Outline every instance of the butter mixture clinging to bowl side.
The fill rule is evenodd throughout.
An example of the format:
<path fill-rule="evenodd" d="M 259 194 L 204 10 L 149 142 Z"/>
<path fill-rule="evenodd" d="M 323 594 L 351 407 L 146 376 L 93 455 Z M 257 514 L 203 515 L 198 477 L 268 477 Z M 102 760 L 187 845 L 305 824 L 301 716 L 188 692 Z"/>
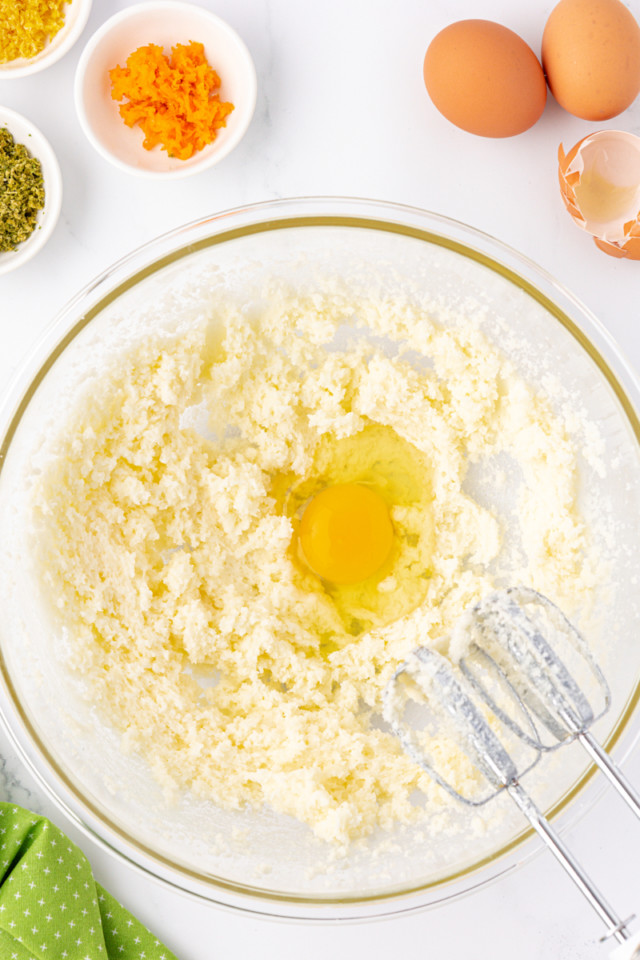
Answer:
<path fill-rule="evenodd" d="M 142 754 L 170 793 L 186 789 L 228 808 L 267 805 L 306 823 L 318 836 L 342 847 L 377 830 L 419 820 L 428 808 L 445 802 L 438 789 L 407 757 L 380 720 L 381 693 L 394 668 L 419 643 L 442 646 L 454 622 L 467 605 L 499 582 L 527 582 L 571 609 L 589 594 L 596 577 L 588 533 L 578 510 L 576 451 L 549 400 L 526 384 L 505 357 L 469 322 L 443 328 L 408 303 L 282 292 L 257 311 L 221 304 L 214 319 L 184 336 L 147 341 L 113 365 L 67 426 L 37 490 L 37 531 L 44 578 L 72 645 L 72 666 L 90 679 L 91 696 L 122 733 L 124 748 Z M 353 490 L 354 486 L 372 491 L 387 508 L 393 531 L 376 570 L 355 582 L 333 582 L 317 575 L 301 549 L 300 522 L 308 506 L 325 490 Z M 479 471 L 490 477 L 496 501 L 477 495 L 473 478 Z M 343 336 L 355 316 L 373 337 Z"/>

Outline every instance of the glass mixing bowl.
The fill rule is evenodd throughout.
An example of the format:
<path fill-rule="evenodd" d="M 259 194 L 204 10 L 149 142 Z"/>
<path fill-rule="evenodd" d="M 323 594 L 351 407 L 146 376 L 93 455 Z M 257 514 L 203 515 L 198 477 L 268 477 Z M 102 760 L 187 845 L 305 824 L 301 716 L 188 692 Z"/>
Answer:
<path fill-rule="evenodd" d="M 635 640 L 640 539 L 640 434 L 637 413 L 640 395 L 635 377 L 598 321 L 569 293 L 533 263 L 493 239 L 457 222 L 413 208 L 361 200 L 319 198 L 268 202 L 211 216 L 162 236 L 122 259 L 79 293 L 52 323 L 7 393 L 2 410 L 0 468 L 1 707 L 3 719 L 24 760 L 47 792 L 82 829 L 117 855 L 180 890 L 232 907 L 280 917 L 324 919 L 368 918 L 441 903 L 505 873 L 537 849 L 524 824 L 506 815 L 499 833 L 456 839 L 425 837 L 416 829 L 398 831 L 391 843 L 357 848 L 345 858 L 332 860 L 304 826 L 266 810 L 228 812 L 186 795 L 168 807 L 143 758 L 124 755 L 116 732 L 103 722 L 84 695 L 82 678 L 65 668 L 64 642 L 41 600 L 30 553 L 30 491 L 41 451 L 84 387 L 110 357 L 158 329 L 184 328 L 207 307 L 217 290 L 245 299 L 272 275 L 307 289 L 330 275 L 348 290 L 382 290 L 386 295 L 426 297 L 439 323 L 472 307 L 486 335 L 493 338 L 531 383 L 553 376 L 562 382 L 581 422 L 591 421 L 599 437 L 602 473 L 581 464 L 586 510 L 609 512 L 606 544 L 613 598 L 602 606 L 595 642 L 612 688 L 613 706 L 595 731 L 622 760 L 637 737 L 640 648 Z M 537 798 L 563 828 L 588 808 L 599 791 L 584 755 L 573 745 L 563 748 L 561 765 L 540 786 Z"/>

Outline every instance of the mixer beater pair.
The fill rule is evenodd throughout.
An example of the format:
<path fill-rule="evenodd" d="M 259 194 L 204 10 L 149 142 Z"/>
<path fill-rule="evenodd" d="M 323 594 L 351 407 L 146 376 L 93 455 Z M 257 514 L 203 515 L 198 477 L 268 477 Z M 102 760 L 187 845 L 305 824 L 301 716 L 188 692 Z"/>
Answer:
<path fill-rule="evenodd" d="M 619 942 L 611 960 L 640 960 L 640 933 L 633 935 L 628 928 L 633 917 L 620 919 L 522 786 L 521 779 L 544 754 L 578 740 L 636 815 L 640 818 L 640 796 L 591 733 L 591 726 L 610 708 L 611 696 L 604 675 L 594 660 L 583 637 L 552 602 L 530 588 L 516 587 L 492 593 L 466 612 L 450 639 L 449 658 L 424 647 L 418 647 L 394 674 L 384 693 L 384 715 L 406 751 L 441 787 L 462 803 L 477 807 L 506 791 L 550 850 L 608 927 L 602 940 L 612 937 Z M 440 745 L 444 736 L 470 764 L 475 775 L 465 779 L 463 790 L 454 788 L 440 769 Z M 505 741 L 517 746 L 519 762 Z"/>

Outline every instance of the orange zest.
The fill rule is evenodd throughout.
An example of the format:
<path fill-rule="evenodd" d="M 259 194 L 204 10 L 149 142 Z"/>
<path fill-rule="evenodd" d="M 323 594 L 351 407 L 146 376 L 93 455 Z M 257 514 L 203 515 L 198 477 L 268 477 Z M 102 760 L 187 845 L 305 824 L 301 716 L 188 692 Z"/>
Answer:
<path fill-rule="evenodd" d="M 117 101 L 126 100 L 119 107 L 120 114 L 129 127 L 139 125 L 145 136 L 143 145 L 148 151 L 159 145 L 171 156 L 185 161 L 215 139 L 218 129 L 226 125 L 226 117 L 235 108 L 232 103 L 221 102 L 216 91 L 220 86 L 220 78 L 205 59 L 203 44 L 192 41 L 188 44 L 176 44 L 168 57 L 159 45 L 151 44 L 138 48 L 127 59 L 125 67 L 117 66 L 109 71 L 112 87 L 112 98 Z"/>

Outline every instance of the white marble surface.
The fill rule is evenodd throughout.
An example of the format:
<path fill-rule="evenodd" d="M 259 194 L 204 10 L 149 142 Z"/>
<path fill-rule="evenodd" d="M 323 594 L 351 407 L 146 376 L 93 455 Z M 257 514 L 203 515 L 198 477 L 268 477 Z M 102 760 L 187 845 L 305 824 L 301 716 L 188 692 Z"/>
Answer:
<path fill-rule="evenodd" d="M 95 0 L 87 30 L 74 50 L 44 74 L 0 84 L 0 103 L 27 115 L 44 131 L 60 158 L 65 191 L 61 221 L 49 245 L 31 263 L 0 279 L 0 384 L 5 382 L 55 313 L 73 293 L 121 255 L 174 226 L 233 206 L 271 198 L 301 195 L 359 196 L 410 203 L 467 222 L 514 246 L 557 276 L 599 316 L 636 368 L 640 365 L 640 265 L 606 258 L 573 224 L 561 205 L 556 182 L 557 143 L 570 146 L 595 127 L 568 115 L 550 101 L 541 122 L 522 136 L 503 141 L 479 140 L 448 125 L 433 109 L 423 89 L 421 66 L 425 48 L 435 32 L 451 20 L 475 16 L 498 20 L 515 29 L 538 51 L 544 22 L 553 4 L 539 0 L 325 0 L 321 5 L 285 0 L 201 0 L 240 32 L 255 59 L 260 84 L 256 114 L 247 136 L 235 152 L 207 174 L 173 183 L 150 183 L 124 175 L 98 157 L 84 139 L 73 110 L 72 77 L 83 43 L 107 16 L 129 5 L 123 0 Z M 31 780 L 3 734 L 0 738 L 0 795 L 46 813 L 78 840 L 92 861 L 97 877 L 162 937 L 182 960 L 345 957 L 461 958 L 595 960 L 608 955 L 608 947 L 598 943 L 602 925 L 548 856 L 542 855 L 495 885 L 455 903 L 417 915 L 365 924 L 316 927 L 277 923 L 229 912 L 179 896 L 114 859 L 78 833 Z M 640 830 L 616 798 L 609 794 L 566 836 L 619 912 L 640 911 Z M 626 114 L 604 125 L 640 133 L 640 100 Z M 640 749 L 628 764 L 628 774 L 640 783 Z M 639 0 L 628 0 L 639 19 Z"/>

